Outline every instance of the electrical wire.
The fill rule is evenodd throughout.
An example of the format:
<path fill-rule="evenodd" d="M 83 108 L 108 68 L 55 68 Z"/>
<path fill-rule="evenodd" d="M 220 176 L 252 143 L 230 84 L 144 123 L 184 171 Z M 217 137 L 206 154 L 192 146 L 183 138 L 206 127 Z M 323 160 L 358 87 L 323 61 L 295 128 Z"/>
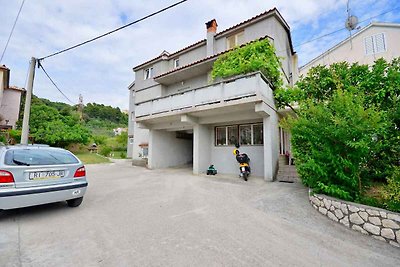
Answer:
<path fill-rule="evenodd" d="M 183 0 L 178 2 L 177 2 L 169 6 L 152 13 L 132 22 L 120 27 L 108 32 L 78 44 L 59 51 L 44 57 L 40 58 L 39 57 L 39 61 L 65 52 L 81 46 L 89 43 L 99 39 L 113 33 L 128 27 L 144 20 L 172 8 L 185 2 L 189 0 Z"/>
<path fill-rule="evenodd" d="M 56 84 L 44 68 L 39 59 L 38 62 L 38 67 L 42 69 L 45 74 L 51 82 L 62 95 L 73 105 L 77 104 L 75 103 L 68 98 Z"/>
<path fill-rule="evenodd" d="M 10 40 L 12 36 L 17 22 L 22 9 L 25 2 L 25 0 L 22 1 L 22 2 L 16 18 L 13 25 L 9 36 L 4 49 L 1 56 L 0 60 L 0 64 L 2 61 L 8 46 Z"/>
<path fill-rule="evenodd" d="M 299 47 L 304 45 L 315 41 L 323 38 L 341 31 L 346 29 L 345 27 L 323 35 L 307 41 L 300 44 L 293 46 L 295 47 Z M 359 22 L 360 23 L 362 23 L 372 19 L 386 14 L 400 8 L 400 6 L 394 8 L 379 14 L 368 18 L 364 20 Z"/>

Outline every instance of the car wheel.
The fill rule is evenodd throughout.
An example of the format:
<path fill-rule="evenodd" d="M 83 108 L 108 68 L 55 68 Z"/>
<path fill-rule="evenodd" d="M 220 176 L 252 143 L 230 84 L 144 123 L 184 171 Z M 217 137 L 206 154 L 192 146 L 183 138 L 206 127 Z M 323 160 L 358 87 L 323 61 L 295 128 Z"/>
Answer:
<path fill-rule="evenodd" d="M 4 213 L 4 210 L 0 209 L 0 215 L 1 217 Z"/>
<path fill-rule="evenodd" d="M 67 200 L 67 203 L 69 207 L 77 207 L 82 203 L 83 199 L 83 197 L 78 198 L 69 200 Z"/>

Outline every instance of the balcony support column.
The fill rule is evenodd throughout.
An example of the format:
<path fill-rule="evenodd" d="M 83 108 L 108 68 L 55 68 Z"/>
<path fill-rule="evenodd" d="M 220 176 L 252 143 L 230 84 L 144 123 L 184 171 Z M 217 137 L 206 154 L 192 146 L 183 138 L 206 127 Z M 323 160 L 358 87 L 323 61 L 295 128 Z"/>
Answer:
<path fill-rule="evenodd" d="M 193 128 L 193 173 L 198 174 L 206 172 L 206 171 L 210 164 L 211 160 L 211 149 L 212 143 L 211 132 L 210 128 L 206 125 L 200 124 L 195 124 Z"/>

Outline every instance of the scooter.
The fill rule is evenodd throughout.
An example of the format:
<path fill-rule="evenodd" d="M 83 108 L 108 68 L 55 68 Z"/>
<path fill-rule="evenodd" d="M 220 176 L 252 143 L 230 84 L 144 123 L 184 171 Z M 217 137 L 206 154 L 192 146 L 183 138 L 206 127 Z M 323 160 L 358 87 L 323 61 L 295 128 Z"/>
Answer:
<path fill-rule="evenodd" d="M 250 162 L 250 158 L 244 153 L 240 153 L 239 149 L 238 151 L 239 145 L 236 145 L 236 149 L 234 149 L 233 153 L 236 157 L 236 159 L 239 164 L 239 169 L 240 171 L 239 176 L 244 178 L 243 179 L 246 181 L 248 180 L 248 176 L 250 175 L 251 171 L 249 163 Z"/>

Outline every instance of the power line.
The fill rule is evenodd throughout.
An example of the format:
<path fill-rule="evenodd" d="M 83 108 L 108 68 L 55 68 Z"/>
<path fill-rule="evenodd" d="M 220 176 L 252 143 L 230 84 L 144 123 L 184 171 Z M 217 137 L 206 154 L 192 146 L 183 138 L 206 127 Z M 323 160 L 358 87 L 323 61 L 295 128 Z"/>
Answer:
<path fill-rule="evenodd" d="M 13 25 L 9 36 L 4 49 L 2 53 L 2 55 L 0 59 L 0 63 L 1 62 L 7 49 L 8 45 L 13 33 L 15 27 L 17 22 L 22 9 L 25 2 L 25 0 L 22 1 L 22 2 L 16 18 Z"/>
<path fill-rule="evenodd" d="M 108 32 L 88 40 L 62 50 L 41 58 L 39 58 L 39 61 L 65 52 L 81 46 L 88 43 L 92 42 L 108 35 L 128 27 L 132 25 L 142 21 L 153 16 L 163 12 L 187 1 L 189 0 L 183 0 L 157 11 L 139 19 L 120 27 Z"/>
<path fill-rule="evenodd" d="M 68 98 L 61 90 L 52 79 L 46 71 L 41 63 L 40 59 L 38 62 L 38 67 L 42 69 L 45 74 L 51 82 L 62 95 L 72 104 L 75 105 L 75 103 Z"/>
<path fill-rule="evenodd" d="M 345 27 L 323 35 L 310 40 L 304 42 L 298 45 L 293 46 L 295 47 L 299 47 L 304 45 L 315 41 L 323 38 L 330 35 L 334 34 L 338 32 L 346 29 Z M 362 23 L 372 19 L 386 14 L 400 8 L 400 6 L 394 8 L 379 14 L 368 18 L 364 20 L 359 22 L 360 23 Z"/>

